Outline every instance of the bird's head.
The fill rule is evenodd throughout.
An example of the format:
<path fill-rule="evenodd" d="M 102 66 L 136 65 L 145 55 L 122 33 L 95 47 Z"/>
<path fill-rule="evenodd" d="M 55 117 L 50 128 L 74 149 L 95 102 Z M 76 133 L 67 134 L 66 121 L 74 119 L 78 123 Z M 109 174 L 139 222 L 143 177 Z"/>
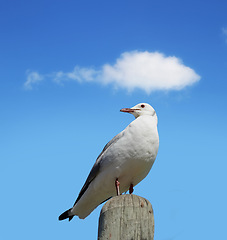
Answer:
<path fill-rule="evenodd" d="M 125 112 L 133 114 L 135 117 L 136 118 L 143 115 L 156 116 L 156 113 L 153 107 L 146 103 L 141 103 L 139 104 L 138 104 L 131 108 L 124 108 L 119 111 L 124 112 Z"/>

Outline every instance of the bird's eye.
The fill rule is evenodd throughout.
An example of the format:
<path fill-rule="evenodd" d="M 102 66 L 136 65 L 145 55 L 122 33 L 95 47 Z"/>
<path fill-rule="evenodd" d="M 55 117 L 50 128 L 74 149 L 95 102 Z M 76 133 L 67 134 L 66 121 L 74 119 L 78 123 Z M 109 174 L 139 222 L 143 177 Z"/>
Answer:
<path fill-rule="evenodd" d="M 144 108 L 146 106 L 143 104 L 142 103 L 141 108 Z"/>

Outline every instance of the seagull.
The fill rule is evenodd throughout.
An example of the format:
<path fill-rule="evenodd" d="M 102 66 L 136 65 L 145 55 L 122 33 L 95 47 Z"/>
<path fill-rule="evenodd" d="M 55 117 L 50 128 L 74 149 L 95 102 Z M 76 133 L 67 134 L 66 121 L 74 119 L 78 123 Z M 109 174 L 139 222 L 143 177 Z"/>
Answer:
<path fill-rule="evenodd" d="M 59 220 L 69 219 L 69 222 L 74 216 L 78 216 L 81 219 L 85 219 L 97 206 L 114 196 L 119 195 L 129 190 L 130 195 L 133 191 L 133 187 L 135 186 L 147 176 L 157 156 L 159 145 L 159 137 L 157 127 L 157 123 L 158 121 L 156 113 L 153 107 L 146 103 L 141 103 L 131 108 L 124 108 L 119 111 L 132 114 L 135 118 L 124 130 L 114 137 L 111 141 L 107 143 L 94 164 L 75 202 L 74 206 L 60 215 Z"/>

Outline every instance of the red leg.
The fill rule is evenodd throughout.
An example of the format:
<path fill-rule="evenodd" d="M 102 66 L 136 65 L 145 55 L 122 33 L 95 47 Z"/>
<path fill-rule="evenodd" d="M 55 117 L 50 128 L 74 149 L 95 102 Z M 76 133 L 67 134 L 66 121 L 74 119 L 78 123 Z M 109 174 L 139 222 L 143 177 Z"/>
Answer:
<path fill-rule="evenodd" d="M 117 179 L 116 177 L 115 184 L 117 195 L 118 197 L 120 194 L 120 188 L 119 190 L 120 182 L 118 181 L 118 177 Z"/>
<path fill-rule="evenodd" d="M 132 194 L 134 190 L 133 188 L 133 184 L 130 184 L 129 191 L 130 194 Z"/>

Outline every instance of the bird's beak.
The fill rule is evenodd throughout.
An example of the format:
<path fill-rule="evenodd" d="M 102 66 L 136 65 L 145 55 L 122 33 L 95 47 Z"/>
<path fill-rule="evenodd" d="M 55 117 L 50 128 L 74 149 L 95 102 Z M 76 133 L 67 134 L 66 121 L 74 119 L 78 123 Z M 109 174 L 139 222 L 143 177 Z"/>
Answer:
<path fill-rule="evenodd" d="M 119 111 L 123 112 L 132 113 L 136 110 L 141 110 L 139 109 L 128 108 L 124 108 Z"/>

